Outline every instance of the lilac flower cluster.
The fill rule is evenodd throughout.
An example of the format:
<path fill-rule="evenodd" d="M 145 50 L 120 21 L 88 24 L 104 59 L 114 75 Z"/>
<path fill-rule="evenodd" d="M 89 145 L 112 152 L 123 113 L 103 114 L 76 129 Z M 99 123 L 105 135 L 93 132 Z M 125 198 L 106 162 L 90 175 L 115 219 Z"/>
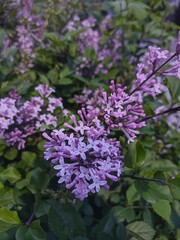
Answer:
<path fill-rule="evenodd" d="M 97 20 L 91 16 L 86 19 L 82 21 L 80 20 L 79 16 L 74 16 L 73 20 L 69 21 L 66 27 L 67 32 L 71 32 L 81 30 L 78 36 L 78 53 L 79 57 L 77 59 L 78 64 L 76 70 L 76 74 L 83 75 L 84 69 L 90 69 L 93 76 L 100 74 L 107 74 L 109 69 L 116 66 L 121 57 L 119 51 L 122 45 L 120 39 L 121 39 L 122 31 L 118 29 L 118 30 L 114 31 L 109 38 L 104 42 L 103 37 L 107 31 L 111 31 L 112 25 L 111 27 L 111 23 L 112 17 L 108 14 L 97 27 Z M 96 58 L 93 60 L 89 58 L 84 54 L 87 48 L 92 48 L 95 54 L 96 54 Z"/>
<path fill-rule="evenodd" d="M 33 63 L 35 56 L 35 46 L 36 42 L 41 42 L 41 41 L 45 26 L 45 24 L 41 17 L 32 14 L 33 2 L 33 0 L 21 0 L 17 1 L 13 1 L 12 3 L 9 3 L 9 9 L 16 9 L 17 14 L 16 15 L 16 19 L 18 23 L 16 27 L 16 41 L 11 43 L 10 47 L 17 49 L 20 55 L 21 61 L 18 67 L 18 71 L 22 73 L 26 72 L 27 70 L 28 69 L 33 67 Z M 10 39 L 6 39 L 6 41 L 4 45 L 4 52 L 6 49 L 6 43 L 11 40 Z"/>
<path fill-rule="evenodd" d="M 148 52 L 142 57 L 141 58 L 137 68 L 137 72 L 136 76 L 137 78 L 134 82 L 134 87 L 138 87 L 142 83 L 149 77 L 149 75 L 153 73 L 163 62 L 169 58 L 169 52 L 166 50 L 161 50 L 160 48 L 153 46 L 149 46 L 148 48 Z M 140 87 L 139 88 L 138 94 L 141 94 L 143 98 L 144 95 L 149 95 L 154 97 L 160 93 L 161 93 L 162 81 L 162 79 L 157 77 L 153 75 L 152 78 Z"/>
<path fill-rule="evenodd" d="M 141 58 L 137 68 L 136 80 L 134 80 L 133 85 L 133 89 L 134 89 L 138 88 L 136 92 L 139 97 L 143 98 L 143 96 L 149 95 L 154 97 L 161 93 L 164 88 L 163 77 L 168 76 L 180 78 L 180 57 L 178 53 L 180 44 L 177 43 L 176 55 L 173 59 L 169 61 L 169 60 L 173 54 L 167 50 L 162 50 L 161 48 L 153 46 L 149 46 L 148 48 L 148 52 Z M 167 61 L 166 65 L 166 69 L 160 67 Z M 177 38 L 180 39 L 180 36 Z M 145 80 L 148 79 L 148 81 Z M 158 71 L 156 70 L 159 69 Z"/>
<path fill-rule="evenodd" d="M 81 103 L 81 105 L 85 107 L 78 111 L 79 121 L 73 114 L 71 117 L 72 124 L 66 122 L 64 125 L 66 129 L 55 130 L 49 135 L 43 132 L 43 136 L 48 140 L 45 144 L 45 159 L 51 161 L 57 171 L 57 175 L 59 179 L 59 184 L 64 183 L 67 189 L 70 189 L 76 198 L 83 200 L 87 197 L 89 192 L 95 193 L 99 191 L 100 187 L 109 188 L 107 180 L 117 181 L 122 171 L 123 162 L 122 164 L 121 146 L 118 140 L 108 138 L 108 134 L 115 128 L 122 131 L 128 139 L 128 142 L 132 142 L 139 132 L 138 129 L 144 126 L 145 122 L 139 120 L 145 116 L 141 103 L 134 96 L 130 96 L 125 92 L 126 88 L 122 88 L 120 84 L 116 84 L 111 80 L 110 89 L 111 91 L 109 95 L 104 89 L 97 89 L 94 93 L 90 90 L 84 90 L 83 95 L 75 97 L 77 102 Z"/>
<path fill-rule="evenodd" d="M 104 91 L 104 89 L 100 88 L 98 88 L 95 90 L 94 91 L 90 89 L 84 88 L 81 95 L 76 95 L 74 96 L 74 100 L 76 103 L 81 105 L 81 107 L 86 107 L 88 109 L 94 109 L 98 110 L 104 101 L 103 95 L 102 94 Z"/>
<path fill-rule="evenodd" d="M 135 93 L 131 96 L 126 93 L 126 87 L 123 87 L 119 84 L 115 84 L 112 79 L 110 86 L 111 93 L 108 95 L 106 91 L 102 89 L 98 89 L 92 93 L 91 90 L 84 89 L 82 96 L 75 96 L 75 101 L 81 104 L 81 106 L 86 106 L 91 112 L 93 109 L 97 111 L 99 115 L 101 120 L 106 127 L 108 134 L 112 129 L 117 129 L 122 131 L 128 139 L 128 142 L 132 142 L 139 132 L 138 128 L 139 129 L 145 126 L 145 122 L 141 120 L 145 115 L 142 105 L 141 98 L 137 98 Z"/>
<path fill-rule="evenodd" d="M 39 93 L 41 95 L 32 97 L 29 101 L 23 101 L 19 95 L 17 94 L 15 90 L 11 90 L 8 97 L 0 99 L 0 137 L 4 139 L 8 146 L 17 146 L 19 150 L 24 148 L 27 137 L 39 131 L 44 131 L 47 126 L 55 128 L 57 126 L 58 120 L 55 114 L 55 110 L 58 109 L 62 112 L 62 115 L 68 113 L 63 107 L 62 101 L 61 97 L 57 98 L 49 96 L 54 90 L 46 85 L 41 84 L 35 88 Z"/>
<path fill-rule="evenodd" d="M 119 84 L 115 84 L 113 80 L 112 79 L 110 86 L 110 88 L 111 92 L 109 96 L 107 95 L 106 91 L 103 92 L 104 102 L 101 106 L 101 110 L 103 114 L 103 117 L 105 122 L 108 126 L 108 130 L 117 129 L 121 130 L 125 135 L 128 139 L 128 142 L 133 142 L 136 137 L 139 133 L 139 129 L 145 126 L 145 122 L 140 119 L 145 116 L 145 115 L 141 101 L 132 95 L 128 95 L 125 91 L 126 91 L 126 87 L 123 87 Z"/>
<path fill-rule="evenodd" d="M 82 200 L 87 197 L 90 192 L 94 193 L 99 191 L 101 186 L 109 190 L 108 180 L 117 181 L 122 171 L 122 161 L 123 157 L 121 156 L 119 140 L 107 138 L 103 125 L 102 127 L 97 117 L 97 113 L 92 111 L 86 114 L 85 108 L 77 112 L 80 119 L 78 121 L 75 115 L 71 115 L 72 125 L 65 123 L 66 129 L 55 130 L 49 135 L 43 132 L 43 136 L 48 140 L 45 144 L 45 159 L 50 160 L 54 166 L 54 169 L 58 171 L 57 175 L 59 179 L 59 184 L 64 183 L 67 189 L 71 189 L 74 196 Z"/>

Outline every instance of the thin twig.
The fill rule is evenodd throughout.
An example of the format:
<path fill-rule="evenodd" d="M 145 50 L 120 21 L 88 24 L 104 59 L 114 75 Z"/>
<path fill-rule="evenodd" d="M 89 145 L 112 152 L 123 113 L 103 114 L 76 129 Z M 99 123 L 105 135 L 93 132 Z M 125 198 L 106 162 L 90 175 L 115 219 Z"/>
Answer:
<path fill-rule="evenodd" d="M 166 185 L 166 181 L 159 179 L 146 178 L 133 175 L 122 174 L 121 177 L 122 178 L 129 178 L 137 180 L 148 181 L 159 183 L 165 185 Z"/>
<path fill-rule="evenodd" d="M 157 114 L 147 116 L 147 117 L 141 119 L 139 122 L 146 121 L 159 116 L 166 114 L 173 113 L 179 111 L 180 111 L 180 106 L 176 106 L 178 107 L 173 107 L 175 108 L 172 107 L 164 111 Z"/>
<path fill-rule="evenodd" d="M 156 69 L 154 70 L 153 71 L 146 79 L 133 90 L 129 95 L 130 96 L 135 92 L 140 89 L 141 86 L 143 85 L 155 74 L 164 66 L 178 54 L 176 53 L 175 53 L 169 58 L 161 65 Z"/>
<path fill-rule="evenodd" d="M 25 224 L 27 225 L 25 226 L 29 226 L 30 225 L 32 220 L 34 216 L 34 212 L 33 212 Z"/>

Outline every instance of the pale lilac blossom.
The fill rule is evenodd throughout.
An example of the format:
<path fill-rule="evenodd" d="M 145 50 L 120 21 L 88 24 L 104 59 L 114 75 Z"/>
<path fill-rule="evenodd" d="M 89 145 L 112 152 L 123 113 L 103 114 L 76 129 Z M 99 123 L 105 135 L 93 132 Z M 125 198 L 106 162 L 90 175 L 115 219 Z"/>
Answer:
<path fill-rule="evenodd" d="M 61 113 L 64 109 L 63 107 L 62 98 L 49 97 L 51 96 L 49 95 L 55 91 L 47 85 L 41 84 L 35 88 L 39 92 L 40 96 L 34 96 L 29 100 L 23 101 L 23 99 L 18 95 L 14 89 L 9 92 L 9 97 L 3 98 L 0 99 L 0 138 L 4 139 L 8 146 L 15 146 L 19 149 L 24 149 L 27 138 L 37 132 L 43 131 L 48 127 L 54 128 L 57 127 L 58 119 L 54 112 L 57 109 L 57 113 Z M 68 110 L 65 114 L 68 115 Z M 61 115 L 64 116 L 64 113 Z"/>
<path fill-rule="evenodd" d="M 59 184 L 64 183 L 67 189 L 70 189 L 75 198 L 78 198 L 83 201 L 87 197 L 90 192 L 94 193 L 99 191 L 101 187 L 109 190 L 109 186 L 107 179 L 114 181 L 117 181 L 121 174 L 123 165 L 122 160 L 123 158 L 120 151 L 121 147 L 119 142 L 114 139 L 109 139 L 106 137 L 106 133 L 103 126 L 97 126 L 92 120 L 95 114 L 90 112 L 86 113 L 85 109 L 78 110 L 79 120 L 73 115 L 71 116 L 72 124 L 68 123 L 64 124 L 67 129 L 55 130 L 49 135 L 47 133 L 43 133 L 44 138 L 46 138 L 45 149 L 46 149 L 44 155 L 46 160 L 51 160 L 55 170 L 56 170 Z"/>

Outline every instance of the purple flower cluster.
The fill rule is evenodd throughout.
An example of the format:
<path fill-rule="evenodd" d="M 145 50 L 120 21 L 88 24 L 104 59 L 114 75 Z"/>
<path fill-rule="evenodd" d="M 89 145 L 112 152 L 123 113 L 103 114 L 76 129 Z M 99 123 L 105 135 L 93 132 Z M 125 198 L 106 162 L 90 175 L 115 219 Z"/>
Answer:
<path fill-rule="evenodd" d="M 119 30 L 114 31 L 109 38 L 105 42 L 103 38 L 107 31 L 111 31 L 112 25 L 111 27 L 111 23 L 112 17 L 108 14 L 97 27 L 97 20 L 91 16 L 86 19 L 82 21 L 80 20 L 79 16 L 74 16 L 73 20 L 69 21 L 66 27 L 67 31 L 70 32 L 81 30 L 78 36 L 78 46 L 79 56 L 77 59 L 78 65 L 77 63 L 76 74 L 83 75 L 84 69 L 90 69 L 93 76 L 100 74 L 107 74 L 109 69 L 116 66 L 121 57 L 119 50 L 122 45 L 120 39 L 123 31 Z M 96 55 L 96 58 L 93 60 L 84 55 L 87 48 L 92 49 Z M 93 73 L 92 71 L 93 68 Z"/>
<path fill-rule="evenodd" d="M 137 89 L 139 91 L 136 91 L 138 96 L 142 98 L 143 98 L 143 96 L 149 95 L 154 97 L 160 93 L 162 93 L 162 89 L 164 89 L 163 78 L 166 76 L 168 76 L 180 78 L 180 59 L 179 52 L 180 35 L 179 33 L 178 38 L 176 50 L 176 56 L 171 59 L 173 60 L 169 60 L 173 54 L 167 50 L 162 50 L 161 48 L 153 46 L 149 46 L 148 48 L 148 52 L 142 57 L 141 58 L 137 68 L 136 80 L 134 80 L 133 85 L 133 89 Z M 161 67 L 167 60 L 166 67 L 166 68 Z M 148 79 L 148 81 L 145 80 Z M 159 69 L 158 71 L 156 70 Z"/>
<path fill-rule="evenodd" d="M 28 69 L 33 67 L 33 64 L 35 56 L 35 46 L 36 42 L 41 42 L 41 41 L 45 26 L 45 24 L 41 17 L 32 14 L 33 2 L 33 0 L 19 0 L 17 1 L 12 1 L 9 5 L 9 12 L 11 8 L 12 9 L 16 11 L 16 17 L 18 24 L 15 29 L 16 29 L 16 41 L 11 43 L 10 47 L 17 49 L 18 52 L 21 60 L 19 65 L 18 66 L 18 71 L 22 73 L 26 72 L 27 70 Z M 4 51 L 6 50 L 6 46 L 4 43 Z M 10 39 L 7 39 L 6 42 L 10 41 Z"/>
<path fill-rule="evenodd" d="M 145 122 L 140 119 L 145 116 L 144 110 L 143 109 L 142 102 L 134 96 L 133 95 L 129 95 L 125 92 L 127 87 L 123 87 L 119 84 L 115 84 L 113 80 L 112 79 L 110 86 L 110 88 L 111 92 L 109 96 L 108 95 L 105 90 L 103 93 L 104 101 L 102 105 L 101 103 L 101 112 L 103 113 L 103 117 L 105 122 L 108 126 L 108 130 L 118 129 L 122 131 L 128 139 L 128 142 L 133 142 L 136 137 L 139 133 L 139 129 L 145 126 Z"/>
<path fill-rule="evenodd" d="M 162 79 L 158 77 L 153 75 L 147 82 L 140 87 L 140 84 L 144 82 L 163 62 L 169 58 L 169 52 L 166 50 L 161 50 L 160 48 L 153 46 L 149 46 L 148 48 L 148 52 L 142 57 L 141 58 L 137 68 L 137 72 L 136 76 L 137 78 L 134 82 L 134 87 L 139 87 L 139 88 L 138 94 L 142 93 L 141 94 L 143 98 L 144 95 L 149 95 L 154 97 L 160 93 L 161 93 L 162 81 Z"/>
<path fill-rule="evenodd" d="M 72 125 L 65 123 L 66 129 L 54 130 L 49 137 L 48 133 L 43 133 L 43 136 L 48 140 L 45 144 L 45 159 L 50 160 L 54 166 L 54 169 L 58 171 L 57 175 L 59 179 L 59 184 L 64 183 L 67 189 L 71 189 L 74 196 L 82 200 L 87 197 L 90 192 L 94 193 L 99 191 L 101 186 L 106 189 L 110 189 L 107 180 L 117 181 L 122 171 L 122 161 L 123 157 L 121 155 L 119 141 L 107 138 L 106 133 L 103 126 L 100 125 L 100 121 L 98 120 L 95 112 L 87 113 L 84 108 L 78 112 L 80 120 L 76 119 L 75 115 L 71 115 Z"/>
<path fill-rule="evenodd" d="M 45 144 L 45 159 L 51 161 L 57 171 L 57 175 L 59 179 L 59 184 L 64 183 L 67 189 L 71 189 L 75 197 L 84 200 L 90 192 L 94 193 L 99 191 L 100 187 L 109 188 L 107 178 L 115 182 L 121 174 L 123 165 L 122 160 L 120 143 L 114 139 L 108 138 L 108 134 L 115 129 L 122 131 L 127 138 L 128 142 L 133 142 L 139 133 L 139 129 L 146 125 L 144 120 L 145 114 L 142 104 L 144 95 L 156 96 L 159 92 L 166 91 L 166 88 L 154 74 L 159 73 L 166 73 L 162 68 L 165 60 L 171 59 L 169 52 L 155 47 L 149 47 L 148 52 L 141 60 L 141 62 L 138 66 L 137 78 L 134 82 L 136 90 L 132 90 L 128 95 L 127 88 L 117 84 L 112 80 L 110 84 L 110 93 L 101 88 L 94 91 L 85 88 L 81 96 L 75 95 L 75 102 L 81 104 L 82 109 L 78 111 L 78 121 L 75 115 L 70 116 L 72 124 L 66 122 L 64 125 L 66 129 L 55 130 L 49 135 L 43 132 L 43 136 L 48 140 Z M 95 20 L 91 19 L 84 22 L 84 26 L 91 27 L 95 25 Z M 73 21 L 69 27 L 74 28 Z M 175 125 L 172 119 L 171 124 Z"/>
<path fill-rule="evenodd" d="M 144 110 L 143 110 L 141 98 L 137 98 L 136 94 L 130 95 L 126 94 L 126 87 L 123 87 L 119 84 L 115 84 L 112 79 L 110 86 L 111 93 L 109 95 L 106 91 L 102 89 L 98 89 L 93 92 L 90 90 L 85 89 L 82 95 L 79 96 L 75 95 L 75 101 L 81 104 L 81 106 L 86 107 L 89 111 L 96 110 L 98 113 L 99 117 L 103 123 L 106 127 L 108 134 L 112 129 L 117 129 L 122 131 L 128 139 L 128 142 L 132 142 L 139 132 L 138 128 L 139 129 L 145 126 L 145 122 L 140 119 L 145 116 Z"/>
<path fill-rule="evenodd" d="M 62 99 L 60 98 L 50 97 L 50 94 L 55 91 L 46 85 L 41 84 L 35 88 L 39 93 L 41 95 L 32 97 L 29 101 L 23 101 L 19 95 L 13 90 L 9 92 L 9 97 L 4 98 L 0 99 L 0 137 L 4 139 L 9 146 L 17 146 L 19 150 L 25 147 L 26 138 L 31 135 L 39 131 L 44 131 L 47 126 L 55 128 L 57 126 L 58 120 L 55 114 L 55 110 L 57 109 L 61 110 L 61 112 L 66 114 L 66 110 L 63 108 Z"/>

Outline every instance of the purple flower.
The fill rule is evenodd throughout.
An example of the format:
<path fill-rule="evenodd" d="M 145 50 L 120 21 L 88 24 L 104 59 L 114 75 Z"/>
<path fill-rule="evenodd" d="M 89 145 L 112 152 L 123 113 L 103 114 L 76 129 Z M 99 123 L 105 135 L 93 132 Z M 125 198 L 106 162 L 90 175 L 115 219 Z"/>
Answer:
<path fill-rule="evenodd" d="M 34 89 L 39 92 L 39 93 L 42 98 L 46 98 L 49 97 L 50 94 L 54 92 L 55 92 L 55 90 L 51 88 L 46 84 L 47 85 L 41 84 L 39 85 Z M 52 100 L 52 98 L 50 101 L 51 104 Z"/>
<path fill-rule="evenodd" d="M 63 108 L 62 99 L 60 98 L 49 97 L 54 90 L 47 85 L 41 84 L 35 88 L 41 96 L 37 96 L 33 97 L 29 100 L 23 101 L 23 99 L 17 94 L 15 90 L 11 90 L 9 93 L 9 97 L 0 99 L 0 137 L 4 139 L 9 146 L 16 146 L 20 149 L 24 149 L 27 137 L 30 136 L 36 132 L 43 131 L 47 128 L 51 127 L 56 128 L 58 120 L 54 113 L 55 110 L 59 111 L 63 113 Z"/>
<path fill-rule="evenodd" d="M 92 120 L 95 116 L 92 114 L 87 114 L 84 109 L 77 112 L 80 118 L 79 122 L 73 114 L 71 117 L 73 123 L 72 125 L 65 123 L 66 129 L 55 130 L 49 135 L 43 132 L 43 136 L 48 140 L 45 144 L 45 151 L 44 155 L 46 160 L 51 160 L 55 170 L 58 170 L 57 175 L 59 179 L 58 183 L 65 183 L 67 189 L 71 189 L 73 195 L 81 200 L 87 197 L 90 192 L 94 193 L 99 191 L 101 187 L 108 189 L 109 187 L 107 180 L 108 178 L 113 181 L 117 181 L 122 171 L 122 158 L 120 150 L 121 147 L 119 142 L 114 139 L 108 139 L 105 134 L 104 127 L 95 125 Z"/>

